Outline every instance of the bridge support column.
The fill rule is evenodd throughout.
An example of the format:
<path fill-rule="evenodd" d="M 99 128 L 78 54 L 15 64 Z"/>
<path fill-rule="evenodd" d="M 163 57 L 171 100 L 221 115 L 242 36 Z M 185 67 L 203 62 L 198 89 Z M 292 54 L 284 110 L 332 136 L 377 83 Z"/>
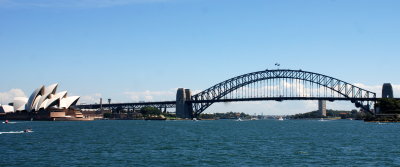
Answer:
<path fill-rule="evenodd" d="M 177 91 L 176 102 L 176 116 L 179 118 L 183 118 L 183 119 L 187 118 L 191 119 L 193 116 L 193 111 L 192 104 L 187 101 L 190 101 L 191 99 L 191 93 L 190 89 L 179 88 Z"/>
<path fill-rule="evenodd" d="M 326 117 L 326 100 L 318 100 L 318 110 L 320 114 L 320 116 Z"/>
<path fill-rule="evenodd" d="M 392 85 L 389 83 L 384 83 L 382 87 L 382 98 L 393 98 L 393 92 Z"/>

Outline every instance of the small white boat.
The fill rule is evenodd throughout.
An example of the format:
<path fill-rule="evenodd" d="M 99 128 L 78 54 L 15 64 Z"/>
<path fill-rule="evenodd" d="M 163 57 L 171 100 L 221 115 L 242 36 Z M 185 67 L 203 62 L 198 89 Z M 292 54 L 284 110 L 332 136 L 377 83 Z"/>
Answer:
<path fill-rule="evenodd" d="M 6 121 L 1 123 L 6 124 L 13 124 L 17 122 L 11 122 L 7 120 L 4 120 Z"/>
<path fill-rule="evenodd" d="M 279 117 L 278 120 L 280 121 L 284 121 L 283 117 Z"/>
<path fill-rule="evenodd" d="M 23 131 L 12 131 L 8 132 L 0 132 L 0 134 L 13 134 L 26 133 Z"/>
<path fill-rule="evenodd" d="M 317 121 L 329 121 L 322 118 L 319 120 Z"/>
<path fill-rule="evenodd" d="M 198 121 L 197 118 L 193 118 L 192 120 L 194 121 Z"/>
<path fill-rule="evenodd" d="M 244 121 L 240 118 L 236 119 L 238 120 L 234 120 L 237 121 Z"/>

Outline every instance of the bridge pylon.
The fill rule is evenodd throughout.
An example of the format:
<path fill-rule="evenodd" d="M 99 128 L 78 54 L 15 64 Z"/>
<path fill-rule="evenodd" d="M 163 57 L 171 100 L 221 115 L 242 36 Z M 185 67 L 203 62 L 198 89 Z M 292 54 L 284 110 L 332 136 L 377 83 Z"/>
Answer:
<path fill-rule="evenodd" d="M 325 117 L 326 117 L 326 100 L 318 100 L 318 109 L 320 116 Z"/>
<path fill-rule="evenodd" d="M 382 98 L 393 98 L 393 89 L 391 83 L 384 83 L 382 87 Z"/>
<path fill-rule="evenodd" d="M 176 117 L 186 119 L 192 119 L 193 117 L 193 110 L 192 103 L 188 102 L 191 100 L 191 93 L 190 89 L 179 88 L 177 91 L 176 102 Z"/>

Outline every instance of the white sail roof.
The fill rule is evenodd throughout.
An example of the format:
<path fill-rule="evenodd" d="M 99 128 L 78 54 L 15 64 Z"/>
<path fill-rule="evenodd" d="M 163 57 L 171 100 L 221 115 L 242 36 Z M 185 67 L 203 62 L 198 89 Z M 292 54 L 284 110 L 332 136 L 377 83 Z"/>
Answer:
<path fill-rule="evenodd" d="M 39 109 L 39 110 L 42 109 L 46 109 L 47 103 L 49 100 L 50 99 L 45 99 L 41 104 L 39 103 L 40 104 Z"/>
<path fill-rule="evenodd" d="M 48 96 L 50 96 L 56 93 L 56 91 L 58 84 L 56 83 L 57 84 L 53 84 L 49 86 L 44 89 L 44 93 L 40 99 L 38 103 L 39 104 L 39 108 L 36 110 L 39 110 L 40 108 L 44 108 L 44 106 L 47 105 L 43 103 L 50 97 Z"/>
<path fill-rule="evenodd" d="M 27 103 L 26 105 L 26 109 L 27 111 L 31 111 L 35 109 L 34 104 L 34 103 L 36 100 L 38 95 L 42 95 L 44 90 L 44 86 L 42 84 L 42 86 L 38 88 L 33 92 L 29 98 Z"/>
<path fill-rule="evenodd" d="M 58 86 L 57 82 L 56 84 L 53 84 L 46 87 L 42 86 L 38 88 L 33 92 L 29 98 L 29 99 L 25 97 L 18 97 L 14 98 L 14 108 L 12 105 L 13 111 L 21 111 L 25 110 L 30 112 L 33 111 L 38 111 L 41 109 L 56 108 L 63 109 L 67 109 L 71 106 L 76 104 L 80 97 L 79 96 L 75 96 L 67 97 L 67 91 L 64 91 L 57 93 L 56 92 Z M 6 106 L 7 112 L 9 108 Z"/>
<path fill-rule="evenodd" d="M 0 108 L 0 113 L 7 113 L 14 112 L 14 110 L 13 106 L 7 105 L 1 105 Z"/>
<path fill-rule="evenodd" d="M 25 110 L 25 107 L 28 101 L 28 98 L 24 97 L 15 97 L 13 101 L 13 105 L 14 111 L 21 111 Z"/>
<path fill-rule="evenodd" d="M 46 109 L 50 107 L 56 106 L 59 107 L 60 105 L 60 99 L 65 98 L 67 95 L 67 91 L 64 91 L 60 92 L 54 95 L 48 100 L 46 105 L 45 105 L 44 109 Z"/>
<path fill-rule="evenodd" d="M 63 98 L 61 99 L 60 104 L 60 108 L 65 109 L 69 108 L 71 105 L 75 105 L 79 99 L 81 97 L 77 96 L 70 96 L 72 97 Z"/>
<path fill-rule="evenodd" d="M 50 86 L 46 87 L 44 93 L 47 94 L 55 94 L 58 86 L 58 83 L 54 83 L 56 84 L 48 85 Z"/>
<path fill-rule="evenodd" d="M 43 95 L 38 95 L 33 104 L 32 110 L 37 111 L 38 111 L 40 106 L 39 102 L 42 96 Z"/>

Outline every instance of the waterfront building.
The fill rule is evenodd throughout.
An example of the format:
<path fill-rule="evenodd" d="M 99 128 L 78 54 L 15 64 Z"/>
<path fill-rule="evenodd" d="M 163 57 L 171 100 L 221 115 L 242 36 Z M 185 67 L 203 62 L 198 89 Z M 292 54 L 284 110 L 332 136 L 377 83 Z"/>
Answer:
<path fill-rule="evenodd" d="M 70 107 L 71 106 L 76 104 L 80 97 L 78 96 L 72 96 L 68 97 L 67 95 L 67 91 L 63 91 L 58 93 L 56 93 L 58 85 L 59 84 L 53 84 L 47 87 L 46 87 L 42 85 L 33 92 L 29 98 L 29 99 L 25 97 L 18 97 L 14 98 L 13 105 L 14 111 L 22 111 L 33 112 L 41 110 L 58 109 L 69 109 Z"/>
<path fill-rule="evenodd" d="M 84 118 L 83 114 L 78 110 L 73 107 L 78 101 L 80 97 L 78 96 L 67 96 L 67 91 L 57 92 L 58 84 L 53 84 L 46 87 L 43 85 L 33 91 L 29 98 L 23 97 L 15 97 L 13 101 L 10 105 L 5 105 L 0 107 L 0 112 L 7 113 L 5 118 L 10 119 L 39 119 L 52 120 L 61 119 L 62 120 L 80 118 Z"/>

